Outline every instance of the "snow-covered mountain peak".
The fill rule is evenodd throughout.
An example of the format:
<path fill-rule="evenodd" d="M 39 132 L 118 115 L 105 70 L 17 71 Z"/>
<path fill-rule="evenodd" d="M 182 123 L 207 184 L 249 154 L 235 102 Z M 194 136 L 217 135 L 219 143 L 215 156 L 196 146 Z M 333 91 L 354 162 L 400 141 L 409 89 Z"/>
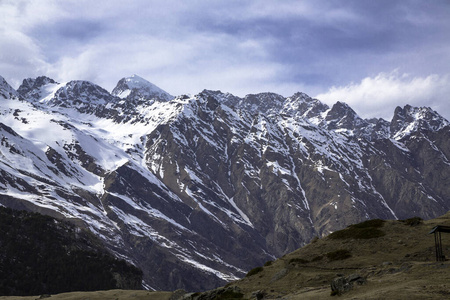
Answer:
<path fill-rule="evenodd" d="M 115 98 L 109 92 L 97 85 L 88 81 L 78 80 L 74 80 L 60 86 L 51 97 L 48 97 L 40 102 L 44 102 L 51 106 L 55 106 L 79 108 L 94 105 L 105 105 L 110 102 L 114 101 Z"/>
<path fill-rule="evenodd" d="M 352 130 L 356 129 L 366 124 L 367 122 L 360 118 L 352 108 L 347 104 L 339 101 L 334 104 L 332 108 L 328 112 L 325 118 L 327 125 L 328 129 L 333 130 L 339 129 Z"/>
<path fill-rule="evenodd" d="M 450 125 L 448 121 L 435 111 L 428 107 L 415 107 L 407 105 L 402 108 L 398 106 L 395 110 L 393 118 L 391 122 L 390 129 L 394 139 L 398 140 L 414 132 L 422 130 L 437 131 L 445 127 Z"/>
<path fill-rule="evenodd" d="M 211 90 L 205 89 L 200 93 L 197 95 L 200 97 L 213 97 L 218 99 L 216 100 L 223 99 L 225 102 L 227 98 L 231 96 L 232 97 L 240 99 L 240 98 L 233 95 L 229 93 L 224 93 L 219 90 Z"/>
<path fill-rule="evenodd" d="M 0 77 L 0 96 L 1 96 L 5 99 L 9 99 L 14 97 L 18 97 L 19 96 L 16 90 L 9 85 L 5 79 L 1 76 Z"/>
<path fill-rule="evenodd" d="M 278 94 L 269 92 L 254 94 L 249 94 L 242 98 L 233 95 L 229 93 L 223 93 L 219 91 L 213 91 L 205 90 L 199 95 L 214 97 L 217 101 L 230 107 L 235 108 L 240 110 L 244 110 L 252 114 L 265 113 L 274 113 L 278 114 L 283 106 L 285 99 L 284 97 Z"/>
<path fill-rule="evenodd" d="M 283 108 L 282 112 L 286 114 L 293 115 L 308 119 L 319 118 L 322 113 L 329 109 L 327 105 L 321 102 L 317 99 L 314 99 L 304 93 L 299 92 L 286 99 Z"/>
<path fill-rule="evenodd" d="M 356 116 L 356 112 L 347 104 L 344 102 L 337 101 L 332 107 L 328 115 L 341 116 L 348 116 L 346 115 Z"/>
<path fill-rule="evenodd" d="M 24 79 L 22 83 L 19 87 L 17 91 L 21 96 L 30 101 L 40 101 L 50 96 L 57 90 L 59 83 L 48 77 L 44 76 L 40 76 L 36 78 L 30 78 Z"/>
<path fill-rule="evenodd" d="M 143 101 L 144 100 L 156 99 L 162 101 L 169 101 L 175 97 L 143 78 L 137 75 L 132 75 L 132 76 L 123 78 L 118 82 L 116 86 L 112 91 L 112 95 L 116 96 L 123 99 Z"/>
<path fill-rule="evenodd" d="M 265 93 L 252 94 L 246 95 L 242 101 L 242 107 L 253 113 L 278 113 L 283 106 L 285 99 L 284 97 L 278 94 L 274 93 L 265 92 Z"/>
<path fill-rule="evenodd" d="M 31 90 L 38 89 L 43 86 L 49 84 L 58 84 L 56 81 L 46 76 L 39 76 L 35 78 L 29 78 L 23 79 L 22 83 L 17 90 L 20 94 L 24 95 L 28 95 L 28 94 Z"/>

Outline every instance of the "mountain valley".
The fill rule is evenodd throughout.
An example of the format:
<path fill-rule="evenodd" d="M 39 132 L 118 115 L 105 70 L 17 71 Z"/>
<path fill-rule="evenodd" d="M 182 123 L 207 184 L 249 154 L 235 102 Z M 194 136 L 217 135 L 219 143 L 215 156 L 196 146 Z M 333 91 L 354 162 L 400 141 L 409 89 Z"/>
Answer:
<path fill-rule="evenodd" d="M 382 119 L 362 119 L 346 103 L 338 102 L 331 107 L 300 92 L 288 98 L 269 92 L 239 98 L 228 93 L 206 90 L 194 96 L 184 95 L 174 97 L 139 76 L 122 78 L 111 93 L 93 83 L 81 80 L 59 83 L 44 76 L 26 79 L 16 91 L 0 76 L 0 205 L 37 212 L 69 221 L 94 233 L 116 257 L 123 258 L 143 270 L 143 287 L 152 290 L 172 290 L 201 291 L 215 288 L 245 276 L 250 269 L 307 245 L 316 237 L 322 238 L 349 225 L 372 219 L 394 220 L 418 217 L 428 220 L 446 213 L 450 207 L 450 123 L 429 107 L 397 107 L 390 122 Z"/>

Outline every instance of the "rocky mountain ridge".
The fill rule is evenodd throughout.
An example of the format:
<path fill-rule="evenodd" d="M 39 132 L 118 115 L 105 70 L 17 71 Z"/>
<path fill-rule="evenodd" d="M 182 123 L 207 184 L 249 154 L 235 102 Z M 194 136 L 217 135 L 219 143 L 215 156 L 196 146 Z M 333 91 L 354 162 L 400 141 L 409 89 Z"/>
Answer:
<path fill-rule="evenodd" d="M 330 107 L 300 92 L 287 98 L 271 93 L 251 95 L 241 98 L 223 92 L 205 90 L 194 97 L 183 95 L 171 99 L 148 94 L 155 87 L 139 79 L 139 84 L 124 85 L 137 76 L 121 79 L 113 94 L 90 82 L 74 81 L 60 84 L 46 77 L 26 79 L 17 92 L 1 78 L 0 95 L 0 203 L 14 208 L 22 208 L 72 220 L 97 234 L 117 256 L 125 257 L 143 270 L 145 287 L 160 290 L 183 288 L 187 290 L 209 289 L 242 276 L 252 267 L 294 250 L 307 243 L 315 236 L 324 236 L 350 224 L 369 219 L 405 219 L 416 215 L 428 220 L 449 210 L 450 189 L 446 183 L 450 177 L 450 127 L 448 121 L 430 108 L 397 107 L 391 122 L 380 119 L 362 120 L 347 104 L 339 102 Z"/>

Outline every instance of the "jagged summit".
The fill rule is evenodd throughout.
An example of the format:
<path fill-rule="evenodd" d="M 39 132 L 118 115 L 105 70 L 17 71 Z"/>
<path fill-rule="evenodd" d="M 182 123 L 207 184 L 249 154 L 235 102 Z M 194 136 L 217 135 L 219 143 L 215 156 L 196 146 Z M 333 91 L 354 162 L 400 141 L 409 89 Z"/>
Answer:
<path fill-rule="evenodd" d="M 327 114 L 325 120 L 327 124 L 328 129 L 332 130 L 335 129 L 342 129 L 353 130 L 358 128 L 367 124 L 367 122 L 360 118 L 352 108 L 347 104 L 339 101 L 333 105 L 331 109 Z"/>
<path fill-rule="evenodd" d="M 322 114 L 330 108 L 325 104 L 320 101 L 321 100 L 311 98 L 311 97 L 304 93 L 299 92 L 286 99 L 283 109 L 283 113 L 286 113 L 292 115 L 296 115 L 302 118 L 306 118 L 311 120 L 316 119 L 320 119 Z"/>
<path fill-rule="evenodd" d="M 420 130 L 424 130 L 437 131 L 441 129 L 446 126 L 450 126 L 450 123 L 438 113 L 432 109 L 428 107 L 413 107 L 409 105 L 405 105 L 403 108 L 399 107 L 396 107 L 393 118 L 391 124 L 390 129 L 395 139 L 400 139 L 412 133 Z"/>
<path fill-rule="evenodd" d="M 48 77 L 44 76 L 40 76 L 36 78 L 30 78 L 24 79 L 22 83 L 17 90 L 20 95 L 26 99 L 32 100 L 34 101 L 38 101 L 46 97 L 53 92 L 59 83 L 52 79 Z"/>
<path fill-rule="evenodd" d="M 286 98 L 281 95 L 275 93 L 267 92 L 255 94 L 249 94 L 242 98 L 231 94 L 218 91 L 204 90 L 198 95 L 201 97 L 213 97 L 218 101 L 230 107 L 247 111 L 253 114 L 261 113 L 274 114 L 285 114 L 310 119 L 318 116 L 329 108 L 328 106 L 317 99 L 313 99 L 305 93 L 297 92 L 293 96 Z"/>
<path fill-rule="evenodd" d="M 138 100 L 138 101 L 156 99 L 160 101 L 168 101 L 174 98 L 174 97 L 165 91 L 143 78 L 137 75 L 133 75 L 129 77 L 123 78 L 118 82 L 116 86 L 112 91 L 112 95 L 116 96 L 123 99 Z"/>
<path fill-rule="evenodd" d="M 262 93 L 254 94 L 249 94 L 245 96 L 242 100 L 240 104 L 242 108 L 252 112 L 253 113 L 269 113 L 279 111 L 285 101 L 285 97 L 275 93 L 266 92 Z"/>
<path fill-rule="evenodd" d="M 109 103 L 115 101 L 115 98 L 107 91 L 101 87 L 91 82 L 82 80 L 75 80 L 62 84 L 54 85 L 48 89 L 48 93 L 45 97 L 40 99 L 39 102 L 43 105 L 49 107 L 57 107 L 75 109 L 80 112 L 89 113 L 93 113 L 102 108 Z"/>
<path fill-rule="evenodd" d="M 30 78 L 24 79 L 22 83 L 18 89 L 18 93 L 26 100 L 42 106 L 43 107 L 52 107 L 73 108 L 79 111 L 89 112 L 90 108 L 93 112 L 100 105 L 105 105 L 111 102 L 115 102 L 116 98 L 103 88 L 91 82 L 83 80 L 74 80 L 64 83 L 59 83 L 48 77 L 44 76 L 40 76 L 36 78 Z"/>
<path fill-rule="evenodd" d="M 9 85 L 5 79 L 1 76 L 0 77 L 0 96 L 5 99 L 9 99 L 13 97 L 18 97 L 19 95 L 16 90 Z"/>

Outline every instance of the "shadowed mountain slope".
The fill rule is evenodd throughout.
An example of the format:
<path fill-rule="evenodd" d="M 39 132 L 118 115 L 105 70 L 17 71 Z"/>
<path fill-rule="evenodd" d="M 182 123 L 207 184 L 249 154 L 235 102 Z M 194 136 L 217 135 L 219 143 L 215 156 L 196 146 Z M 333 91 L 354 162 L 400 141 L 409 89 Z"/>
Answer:
<path fill-rule="evenodd" d="M 123 260 L 116 258 L 107 251 L 99 239 L 86 230 L 82 230 L 67 222 L 60 221 L 48 216 L 0 207 L 0 295 L 23 295 L 52 294 L 73 291 L 88 291 L 119 288 L 128 289 L 140 289 L 142 279 L 142 271 Z"/>

